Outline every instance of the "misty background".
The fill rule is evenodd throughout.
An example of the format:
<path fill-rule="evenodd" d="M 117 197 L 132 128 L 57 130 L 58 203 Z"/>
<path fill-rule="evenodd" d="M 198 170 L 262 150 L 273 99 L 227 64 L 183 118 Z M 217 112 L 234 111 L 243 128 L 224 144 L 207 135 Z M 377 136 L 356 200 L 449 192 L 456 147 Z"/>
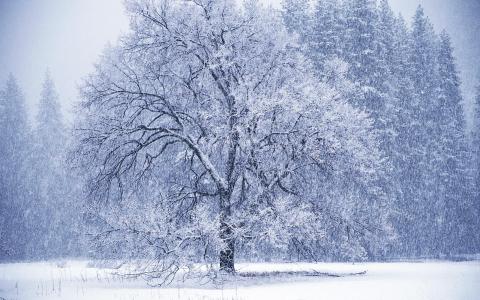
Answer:
<path fill-rule="evenodd" d="M 30 119 L 34 114 L 41 90 L 45 70 L 49 69 L 58 91 L 67 122 L 71 121 L 72 105 L 78 98 L 78 85 L 84 77 L 92 71 L 94 64 L 108 43 L 114 44 L 121 34 L 128 29 L 129 22 L 125 13 L 122 0 L 0 0 L 0 82 L 5 82 L 9 73 L 13 73 L 24 92 L 30 112 Z M 391 0 L 390 4 L 395 11 L 402 14 L 409 24 L 418 5 L 422 5 L 438 32 L 444 29 L 451 35 L 462 81 L 462 90 L 464 94 L 467 120 L 471 126 L 473 118 L 473 105 L 475 88 L 480 79 L 480 41 L 478 37 L 480 32 L 480 0 Z M 281 0 L 263 0 L 279 8 Z"/>

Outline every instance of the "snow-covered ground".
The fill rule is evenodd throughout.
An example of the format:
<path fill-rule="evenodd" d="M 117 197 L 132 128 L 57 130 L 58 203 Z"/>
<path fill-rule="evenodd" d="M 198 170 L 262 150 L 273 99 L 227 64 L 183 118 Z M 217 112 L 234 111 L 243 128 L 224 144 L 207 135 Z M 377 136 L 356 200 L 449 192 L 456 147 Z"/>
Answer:
<path fill-rule="evenodd" d="M 375 263 L 349 264 L 343 263 L 295 264 L 238 264 L 237 269 L 242 272 L 291 271 L 309 271 L 313 270 L 324 273 L 343 275 L 339 277 L 282 277 L 247 279 L 239 278 L 222 287 L 215 288 L 210 285 L 187 286 L 178 284 L 163 288 L 149 287 L 143 280 L 126 280 L 112 275 L 110 270 L 90 267 L 86 261 L 71 261 L 64 263 L 45 262 L 36 263 L 0 264 L 0 299 L 15 300 L 47 299 L 90 300 L 137 300 L 164 299 L 217 300 L 224 299 L 232 300 L 263 299 L 319 299 L 334 300 L 338 299 L 375 300 L 382 299 L 395 300 L 399 299 L 412 300 L 426 299 L 437 300 L 480 300 L 480 261 L 467 262 Z M 362 272 L 367 271 L 365 275 L 348 276 L 345 274 Z"/>

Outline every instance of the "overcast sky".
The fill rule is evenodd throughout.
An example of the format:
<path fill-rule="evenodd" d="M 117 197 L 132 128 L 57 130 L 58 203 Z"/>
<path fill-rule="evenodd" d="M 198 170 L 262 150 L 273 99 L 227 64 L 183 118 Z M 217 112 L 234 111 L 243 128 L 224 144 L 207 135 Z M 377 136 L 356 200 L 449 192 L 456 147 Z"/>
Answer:
<path fill-rule="evenodd" d="M 25 94 L 29 107 L 33 112 L 38 100 L 45 71 L 49 69 L 59 92 L 64 110 L 69 113 L 72 104 L 78 97 L 78 85 L 83 77 L 92 71 L 92 66 L 99 56 L 107 43 L 115 43 L 120 34 L 128 29 L 128 20 L 124 13 L 122 0 L 0 0 L 0 83 L 2 87 L 9 72 L 14 74 Z M 390 0 L 393 10 L 403 14 L 409 23 L 419 3 L 423 5 L 427 14 L 438 31 L 445 29 L 451 34 L 464 84 L 464 91 L 471 102 L 474 87 L 478 82 L 480 74 L 480 0 Z"/>

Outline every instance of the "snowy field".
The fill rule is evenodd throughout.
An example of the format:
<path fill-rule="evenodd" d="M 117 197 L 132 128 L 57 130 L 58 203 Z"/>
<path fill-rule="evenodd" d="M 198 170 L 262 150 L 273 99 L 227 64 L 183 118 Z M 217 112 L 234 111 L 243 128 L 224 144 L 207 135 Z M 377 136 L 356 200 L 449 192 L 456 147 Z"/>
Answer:
<path fill-rule="evenodd" d="M 480 261 L 462 262 L 382 263 L 345 264 L 340 263 L 298 264 L 238 264 L 237 268 L 241 272 L 290 271 L 316 271 L 340 276 L 303 277 L 297 276 L 267 278 L 261 277 L 254 279 L 238 278 L 226 285 L 215 288 L 210 285 L 187 286 L 179 284 L 163 288 L 150 287 L 143 280 L 127 280 L 114 276 L 111 270 L 88 267 L 88 262 L 76 261 L 59 263 L 50 262 L 38 263 L 0 264 L 0 299 L 15 300 L 47 299 L 124 300 L 175 299 L 207 300 L 220 299 L 236 300 L 245 299 L 324 299 L 333 300 L 340 299 L 373 300 L 382 299 L 395 300 L 399 299 L 410 300 L 428 299 L 437 300 L 475 300 L 480 299 Z M 357 273 L 367 271 L 364 275 L 351 276 L 350 273 Z"/>

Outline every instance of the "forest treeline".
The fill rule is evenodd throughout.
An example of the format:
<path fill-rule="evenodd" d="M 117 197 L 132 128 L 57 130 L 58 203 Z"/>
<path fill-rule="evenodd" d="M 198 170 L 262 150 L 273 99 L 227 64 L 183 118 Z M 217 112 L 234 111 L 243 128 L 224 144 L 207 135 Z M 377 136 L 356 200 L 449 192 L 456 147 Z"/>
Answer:
<path fill-rule="evenodd" d="M 480 252 L 480 212 L 479 183 L 480 134 L 477 126 L 472 134 L 467 132 L 460 78 L 450 37 L 446 32 L 437 33 L 420 6 L 410 22 L 392 12 L 387 0 L 356 0 L 285 0 L 280 11 L 248 1 L 241 10 L 227 1 L 198 1 L 185 6 L 165 5 L 168 1 L 127 1 L 127 8 L 132 21 L 132 32 L 115 47 L 107 49 L 102 60 L 81 87 L 81 100 L 73 127 L 65 124 L 60 107 L 61 100 L 50 75 L 46 76 L 33 124 L 29 122 L 24 96 L 14 77 L 10 76 L 0 91 L 0 261 L 67 257 L 167 257 L 179 263 L 219 252 L 225 266 L 234 255 L 250 259 L 352 260 L 380 260 L 396 258 L 449 257 Z M 477 121 L 480 114 L 480 88 L 477 94 Z M 212 206 L 210 199 L 225 199 Z"/>
<path fill-rule="evenodd" d="M 37 114 L 33 117 L 34 125 L 29 122 L 24 95 L 15 78 L 11 74 L 3 87 L 0 96 L 1 127 L 0 160 L 0 253 L 1 260 L 17 260 L 50 259 L 58 257 L 75 256 L 84 254 L 84 247 L 80 246 L 84 233 L 81 226 L 82 196 L 81 182 L 74 175 L 66 160 L 71 138 L 71 131 L 64 122 L 60 106 L 60 101 L 50 74 L 47 71 L 43 84 L 42 92 L 39 97 Z"/>
<path fill-rule="evenodd" d="M 475 191 L 478 168 L 473 162 L 476 154 L 469 145 L 459 76 L 450 39 L 447 32 L 436 33 L 422 7 L 418 7 L 409 27 L 401 16 L 395 16 L 386 0 L 380 1 L 377 6 L 375 1 L 347 1 L 325 0 L 318 3 L 313 13 L 309 12 L 308 1 L 287 1 L 285 15 L 288 27 L 299 34 L 305 46 L 306 55 L 315 62 L 318 75 L 328 78 L 329 74 L 324 63 L 334 59 L 339 59 L 348 63 L 347 75 L 355 85 L 349 97 L 353 104 L 370 113 L 380 134 L 381 148 L 387 159 L 387 173 L 381 184 L 388 197 L 393 199 L 392 223 L 398 236 L 398 243 L 391 251 L 401 256 L 430 256 L 466 252 L 478 249 L 478 236 L 475 232 L 478 225 L 479 201 Z"/>

